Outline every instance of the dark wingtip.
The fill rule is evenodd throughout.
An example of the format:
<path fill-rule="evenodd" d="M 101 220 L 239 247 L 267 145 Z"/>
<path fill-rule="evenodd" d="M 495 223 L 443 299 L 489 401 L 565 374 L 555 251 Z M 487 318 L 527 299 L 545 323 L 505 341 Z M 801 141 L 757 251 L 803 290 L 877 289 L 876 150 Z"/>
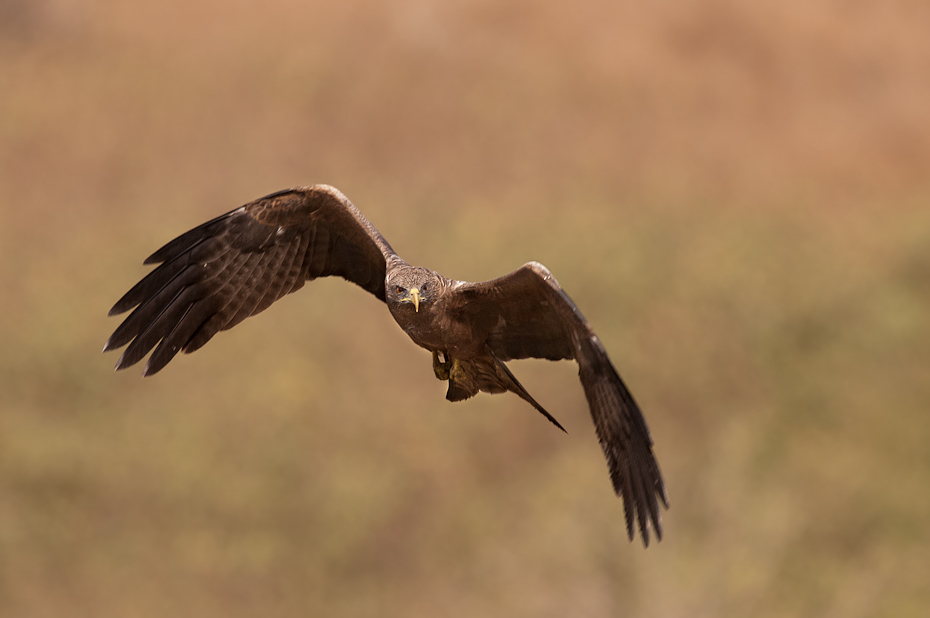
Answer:
<path fill-rule="evenodd" d="M 141 359 L 138 355 L 138 350 L 133 350 L 134 346 L 131 345 L 125 349 L 115 365 L 115 370 L 120 371 L 130 367 L 138 363 Z"/>
<path fill-rule="evenodd" d="M 154 375 L 164 368 L 170 360 L 174 358 L 174 354 L 171 354 L 166 357 L 162 357 L 155 361 L 157 350 L 149 358 L 144 367 L 142 373 L 143 378 Z"/>
<path fill-rule="evenodd" d="M 133 299 L 135 290 L 137 286 L 128 292 L 114 304 L 114 306 L 108 311 L 108 317 L 112 317 L 126 312 L 139 304 L 140 300 L 136 297 Z"/>
<path fill-rule="evenodd" d="M 640 536 L 642 540 L 644 549 L 649 547 L 650 541 L 649 527 L 648 523 L 641 523 L 640 528 Z M 628 520 L 626 528 L 629 542 L 633 542 L 636 536 L 634 522 L 629 520 Z M 653 522 L 653 527 L 657 541 L 662 541 L 662 534 L 661 525 L 654 521 Z"/>
<path fill-rule="evenodd" d="M 648 519 L 644 519 L 640 522 L 640 532 L 642 539 L 644 548 L 648 548 L 650 541 L 650 523 L 657 542 L 661 542 L 663 538 L 663 531 L 661 517 L 661 513 L 657 510 L 650 512 Z M 632 542 L 634 535 L 632 522 L 629 522 L 627 528 L 629 540 Z M 659 496 L 666 508 L 668 508 L 667 496 L 664 495 L 664 486 L 661 492 L 659 492 Z"/>

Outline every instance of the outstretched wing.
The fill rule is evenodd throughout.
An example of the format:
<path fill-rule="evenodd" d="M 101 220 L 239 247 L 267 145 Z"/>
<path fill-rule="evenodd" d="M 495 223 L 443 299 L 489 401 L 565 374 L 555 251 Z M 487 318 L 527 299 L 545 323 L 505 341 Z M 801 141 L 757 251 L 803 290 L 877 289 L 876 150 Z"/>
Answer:
<path fill-rule="evenodd" d="M 531 262 L 508 275 L 488 282 L 459 284 L 452 292 L 456 297 L 451 305 L 457 319 L 467 322 L 478 336 L 484 336 L 490 349 L 501 360 L 526 358 L 575 359 L 579 365 L 579 373 L 599 440 L 607 461 L 614 490 L 623 499 L 628 535 L 632 539 L 636 520 L 645 545 L 649 542 L 649 521 L 660 541 L 662 532 L 658 500 L 668 508 L 668 501 L 663 479 L 652 450 L 652 439 L 641 411 L 610 361 L 606 351 L 587 321 L 548 270 L 540 264 Z"/>
<path fill-rule="evenodd" d="M 155 348 L 145 367 L 144 375 L 155 374 L 180 351 L 191 352 L 201 347 L 219 331 L 229 329 L 251 315 L 259 313 L 281 297 L 302 287 L 306 281 L 325 276 L 340 276 L 364 288 L 383 301 L 386 260 L 395 254 L 382 236 L 341 192 L 324 184 L 276 192 L 216 218 L 172 240 L 145 260 L 146 264 L 161 263 L 116 303 L 108 315 L 116 315 L 135 308 L 104 345 L 104 352 L 129 344 L 117 363 L 117 370 L 133 365 Z"/>

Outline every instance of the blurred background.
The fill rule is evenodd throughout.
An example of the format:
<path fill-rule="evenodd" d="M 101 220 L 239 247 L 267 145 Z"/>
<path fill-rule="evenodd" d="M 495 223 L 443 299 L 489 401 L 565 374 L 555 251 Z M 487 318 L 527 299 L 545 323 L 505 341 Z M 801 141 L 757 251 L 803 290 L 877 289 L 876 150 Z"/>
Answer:
<path fill-rule="evenodd" d="M 298 2 L 0 0 L 0 616 L 738 616 L 925 616 L 930 596 L 930 9 L 926 2 L 579 1 L 567 3 L 503 0 Z M 589 318 L 647 415 L 671 499 L 662 542 L 648 547 L 626 541 L 621 502 L 614 495 L 572 363 L 512 362 L 512 370 L 571 433 L 565 437 L 515 396 L 486 396 L 451 405 L 432 373 L 429 354 L 410 343 L 380 303 L 342 280 L 317 281 L 145 381 L 138 366 L 114 375 L 117 356 L 99 351 L 119 320 L 105 317 L 112 304 L 148 270 L 140 261 L 176 234 L 273 190 L 320 181 L 341 188 L 406 259 L 459 279 L 491 279 L 533 259 L 546 263 Z"/>

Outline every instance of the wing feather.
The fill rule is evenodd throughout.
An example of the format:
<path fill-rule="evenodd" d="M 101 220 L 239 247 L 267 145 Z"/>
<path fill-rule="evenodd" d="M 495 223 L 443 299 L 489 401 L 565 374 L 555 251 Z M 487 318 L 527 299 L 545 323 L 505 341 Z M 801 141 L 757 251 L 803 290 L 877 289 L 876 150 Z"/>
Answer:
<path fill-rule="evenodd" d="M 328 226 L 323 223 L 314 227 L 310 232 L 310 240 L 307 254 L 306 252 L 304 267 L 309 279 L 317 278 L 324 275 L 328 255 L 329 245 L 329 239 Z"/>
<path fill-rule="evenodd" d="M 265 263 L 270 257 L 270 251 L 266 250 L 259 253 L 250 254 L 250 268 L 238 275 L 236 280 L 230 283 L 230 287 L 235 286 L 238 292 L 235 297 L 236 311 L 229 313 L 229 321 L 224 325 L 223 330 L 231 328 L 250 316 L 260 300 L 260 296 L 267 284 Z"/>
<path fill-rule="evenodd" d="M 268 284 L 254 310 L 255 315 L 265 310 L 283 295 L 283 290 L 293 271 L 293 265 L 301 246 L 301 242 L 287 242 L 286 244 L 278 245 L 275 249 L 275 255 L 267 270 Z"/>
<path fill-rule="evenodd" d="M 389 244 L 341 192 L 324 184 L 276 192 L 211 220 L 173 239 L 146 259 L 145 264 L 160 264 L 119 299 L 110 311 L 110 316 L 133 310 L 105 344 L 105 351 L 128 345 L 117 364 L 117 370 L 133 365 L 155 348 L 143 372 L 147 375 L 159 372 L 179 351 L 190 352 L 200 348 L 215 335 L 264 310 L 280 298 L 302 287 L 305 282 L 322 276 L 340 276 L 356 284 L 383 301 L 386 261 L 395 255 Z"/>
<path fill-rule="evenodd" d="M 486 338 L 487 345 L 500 360 L 524 358 L 575 359 L 579 366 L 579 374 L 599 441 L 606 459 L 614 490 L 623 500 L 628 535 L 632 541 L 635 523 L 646 546 L 649 542 L 649 527 L 661 540 L 662 531 L 659 499 L 668 509 L 668 501 L 663 479 L 652 450 L 653 443 L 642 412 L 623 382 L 589 323 L 547 269 L 540 264 L 532 262 L 503 277 L 482 283 L 461 283 L 451 291 L 455 318 L 468 323 L 476 335 Z"/>
<path fill-rule="evenodd" d="M 174 258 L 151 272 L 128 291 L 112 308 L 109 315 L 113 316 L 124 312 L 151 299 L 154 294 L 168 285 L 177 277 L 185 273 L 191 275 L 198 266 L 211 272 L 196 275 L 202 280 L 206 280 L 225 266 L 229 253 L 229 248 L 222 245 L 219 239 L 209 239 L 192 246 L 190 252 L 184 261 Z"/>

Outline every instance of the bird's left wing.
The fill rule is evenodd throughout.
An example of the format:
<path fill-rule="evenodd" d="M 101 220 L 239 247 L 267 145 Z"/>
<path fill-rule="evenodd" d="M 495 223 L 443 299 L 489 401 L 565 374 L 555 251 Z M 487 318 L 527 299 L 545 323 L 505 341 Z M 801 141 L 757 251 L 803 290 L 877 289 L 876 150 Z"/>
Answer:
<path fill-rule="evenodd" d="M 649 545 L 649 522 L 660 540 L 662 532 L 658 501 L 669 507 L 663 479 L 652 450 L 652 439 L 641 411 L 611 362 L 604 347 L 585 318 L 548 270 L 540 264 L 531 261 L 519 269 L 498 279 L 477 283 L 460 283 L 453 291 L 451 306 L 455 318 L 469 324 L 475 334 L 486 338 L 487 345 L 499 360 L 527 358 L 574 359 L 579 363 L 579 374 L 601 446 L 605 455 L 615 491 L 623 499 L 628 534 L 632 540 L 635 519 L 645 544 Z"/>
<path fill-rule="evenodd" d="M 129 344 L 117 364 L 117 370 L 133 365 L 155 348 L 143 372 L 150 376 L 162 368 L 180 351 L 191 352 L 203 346 L 212 336 L 267 308 L 279 298 L 302 287 L 306 281 L 325 276 L 341 276 L 385 301 L 384 283 L 387 260 L 396 257 L 389 244 L 342 193 L 326 184 L 279 191 L 202 224 L 168 243 L 145 260 L 146 264 L 161 263 L 116 303 L 109 313 L 114 316 L 136 307 L 105 344 L 104 352 Z"/>

